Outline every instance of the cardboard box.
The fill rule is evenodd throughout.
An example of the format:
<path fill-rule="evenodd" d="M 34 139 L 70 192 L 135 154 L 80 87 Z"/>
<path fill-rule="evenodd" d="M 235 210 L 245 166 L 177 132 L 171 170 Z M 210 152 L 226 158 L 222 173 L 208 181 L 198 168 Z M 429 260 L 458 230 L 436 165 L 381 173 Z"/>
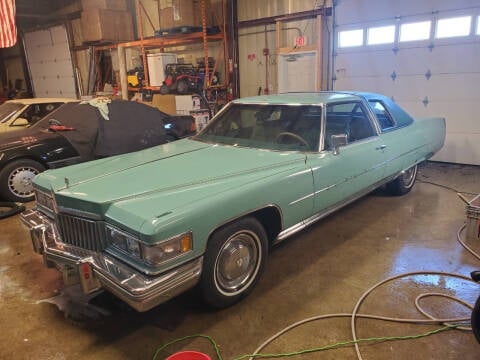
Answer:
<path fill-rule="evenodd" d="M 111 42 L 130 41 L 134 39 L 132 18 L 130 13 L 126 11 L 107 10 L 101 9 L 92 10 L 82 11 L 81 20 L 84 42 Z"/>
<path fill-rule="evenodd" d="M 173 0 L 157 0 L 159 9 L 163 9 L 168 7 L 172 7 L 173 5 Z"/>
<path fill-rule="evenodd" d="M 174 27 L 173 16 L 173 7 L 165 7 L 167 8 L 159 9 L 159 28 L 163 30 L 165 29 L 169 29 Z"/>
<path fill-rule="evenodd" d="M 127 11 L 127 4 L 126 0 L 82 0 L 81 3 L 82 3 L 82 7 L 84 11 L 88 10 L 103 9 L 123 11 Z"/>
<path fill-rule="evenodd" d="M 202 25 L 200 4 L 198 0 L 172 0 L 168 1 L 160 1 L 159 6 L 159 16 L 160 28 L 162 30 L 176 27 L 187 26 L 200 26 Z"/>
<path fill-rule="evenodd" d="M 195 95 L 176 95 L 175 98 L 176 109 L 176 113 L 180 115 L 189 115 L 191 111 L 200 109 L 200 104 L 201 100 L 199 96 Z"/>
<path fill-rule="evenodd" d="M 190 111 L 190 115 L 194 118 L 197 132 L 201 131 L 208 123 L 210 119 L 210 115 L 209 110 L 203 109 L 199 109 L 201 110 L 194 110 Z"/>
<path fill-rule="evenodd" d="M 161 111 L 166 113 L 170 115 L 175 115 L 176 113 L 176 108 L 175 95 L 168 94 L 164 95 L 158 94 L 154 94 L 150 105 L 155 107 L 159 109 Z"/>
<path fill-rule="evenodd" d="M 198 1 L 186 0 L 173 0 L 173 16 L 174 26 L 196 26 L 201 25 L 201 21 L 200 12 L 200 7 Z"/>

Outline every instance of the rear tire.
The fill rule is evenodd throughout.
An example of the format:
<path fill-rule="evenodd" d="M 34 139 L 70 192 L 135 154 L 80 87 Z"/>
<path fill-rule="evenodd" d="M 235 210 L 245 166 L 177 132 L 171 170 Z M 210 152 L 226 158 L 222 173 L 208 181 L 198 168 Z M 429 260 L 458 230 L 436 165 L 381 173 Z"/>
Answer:
<path fill-rule="evenodd" d="M 0 193 L 5 200 L 15 202 L 26 202 L 34 200 L 34 195 L 32 181 L 35 175 L 45 170 L 45 167 L 41 164 L 33 160 L 27 159 L 20 159 L 12 162 L 6 165 L 0 172 Z"/>
<path fill-rule="evenodd" d="M 404 195 L 411 191 L 414 185 L 416 179 L 417 171 L 417 165 L 414 166 L 402 172 L 398 177 L 387 184 L 387 189 L 390 194 L 397 196 Z"/>
<path fill-rule="evenodd" d="M 267 236 L 263 227 L 255 218 L 247 217 L 226 225 L 214 232 L 209 241 L 204 259 L 202 275 L 199 286 L 204 301 L 209 305 L 216 308 L 224 308 L 232 305 L 248 295 L 254 288 L 264 268 L 268 250 Z"/>

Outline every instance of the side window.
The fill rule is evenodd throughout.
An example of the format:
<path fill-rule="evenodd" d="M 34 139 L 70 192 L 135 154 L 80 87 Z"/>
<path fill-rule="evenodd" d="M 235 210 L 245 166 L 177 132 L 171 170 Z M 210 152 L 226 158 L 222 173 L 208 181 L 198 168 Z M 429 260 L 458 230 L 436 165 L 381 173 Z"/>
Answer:
<path fill-rule="evenodd" d="M 375 114 L 381 129 L 384 130 L 395 127 L 395 123 L 393 119 L 387 110 L 382 102 L 377 100 L 370 100 L 369 102 L 371 106 L 371 107 Z"/>
<path fill-rule="evenodd" d="M 331 150 L 331 136 L 345 134 L 349 143 L 364 139 L 375 135 L 374 129 L 368 117 L 366 110 L 361 102 L 344 102 L 346 103 L 331 104 L 327 105 L 327 111 L 325 129 L 325 150 Z"/>
<path fill-rule="evenodd" d="M 29 122 L 29 125 L 32 125 L 41 119 L 60 106 L 63 103 L 46 103 L 42 104 L 34 104 L 27 107 L 27 109 L 18 117 L 25 119 Z M 11 124 L 15 127 L 15 122 Z"/>
<path fill-rule="evenodd" d="M 34 105 L 29 105 L 18 117 L 18 118 L 22 118 L 27 120 L 30 124 L 33 115 L 34 113 Z M 11 124 L 14 125 L 14 124 L 15 123 Z"/>

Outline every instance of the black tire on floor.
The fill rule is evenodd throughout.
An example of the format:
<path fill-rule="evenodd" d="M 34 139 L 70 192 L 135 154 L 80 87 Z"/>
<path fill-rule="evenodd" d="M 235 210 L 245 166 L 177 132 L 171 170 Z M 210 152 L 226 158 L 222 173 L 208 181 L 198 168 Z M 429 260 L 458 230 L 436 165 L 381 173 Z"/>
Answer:
<path fill-rule="evenodd" d="M 21 160 L 16 160 L 6 165 L 0 172 L 0 194 L 5 200 L 15 202 L 25 202 L 32 201 L 34 197 L 32 182 L 33 177 L 39 173 L 45 170 L 44 166 L 36 161 L 29 159 L 19 159 Z"/>
<path fill-rule="evenodd" d="M 19 206 L 15 203 L 13 202 L 0 202 L 0 219 L 3 219 L 17 214 L 25 210 L 25 206 Z M 8 210 L 3 210 L 3 209 L 7 209 Z"/>
<path fill-rule="evenodd" d="M 263 271 L 268 251 L 267 235 L 262 225 L 255 218 L 247 217 L 226 225 L 214 232 L 209 241 L 204 259 L 202 275 L 199 286 L 204 301 L 212 307 L 223 308 L 234 304 L 249 294 L 255 286 Z"/>
<path fill-rule="evenodd" d="M 387 191 L 391 194 L 397 196 L 404 195 L 408 193 L 413 187 L 416 179 L 417 173 L 417 165 L 414 166 L 402 172 L 398 177 L 387 184 Z"/>
<path fill-rule="evenodd" d="M 480 343 L 480 295 L 476 301 L 474 308 L 471 315 L 471 322 L 472 330 L 478 342 Z"/>

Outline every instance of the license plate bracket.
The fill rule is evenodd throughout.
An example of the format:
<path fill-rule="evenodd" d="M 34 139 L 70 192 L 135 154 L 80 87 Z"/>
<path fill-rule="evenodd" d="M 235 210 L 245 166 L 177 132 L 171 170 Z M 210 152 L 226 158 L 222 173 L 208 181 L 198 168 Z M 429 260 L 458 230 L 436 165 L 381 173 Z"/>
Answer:
<path fill-rule="evenodd" d="M 102 288 L 101 284 L 96 275 L 89 261 L 79 263 L 78 268 L 78 273 L 83 292 L 87 294 L 94 292 Z"/>

